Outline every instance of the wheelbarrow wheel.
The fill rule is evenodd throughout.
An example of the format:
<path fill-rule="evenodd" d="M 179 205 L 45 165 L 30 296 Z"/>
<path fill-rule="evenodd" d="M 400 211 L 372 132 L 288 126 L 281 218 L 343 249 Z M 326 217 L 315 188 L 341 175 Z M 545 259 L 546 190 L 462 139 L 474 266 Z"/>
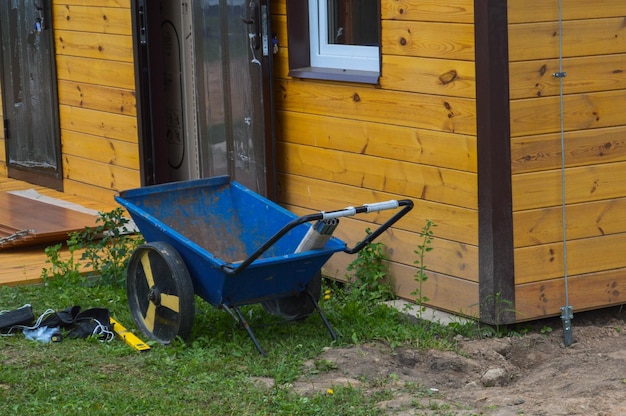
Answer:
<path fill-rule="evenodd" d="M 149 338 L 163 344 L 167 344 L 178 337 L 187 338 L 191 331 L 195 313 L 193 284 L 185 264 L 179 253 L 167 243 L 161 242 L 140 245 L 133 253 L 129 261 L 126 284 L 129 308 L 133 319 L 138 328 Z"/>
<path fill-rule="evenodd" d="M 315 306 L 310 297 L 307 293 L 303 292 L 296 295 L 265 301 L 262 304 L 266 312 L 277 315 L 289 320 L 297 320 L 304 319 L 316 310 Z M 312 295 L 317 303 L 321 295 L 321 287 L 322 275 L 320 270 L 309 282 L 305 289 Z"/>

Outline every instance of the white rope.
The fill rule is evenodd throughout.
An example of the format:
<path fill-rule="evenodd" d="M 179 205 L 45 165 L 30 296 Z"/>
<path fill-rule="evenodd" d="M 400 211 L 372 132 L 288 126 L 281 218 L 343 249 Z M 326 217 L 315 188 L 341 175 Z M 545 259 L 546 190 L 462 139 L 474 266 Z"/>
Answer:
<path fill-rule="evenodd" d="M 3 336 L 13 336 L 13 330 L 17 329 L 18 330 L 33 330 L 39 328 L 44 319 L 48 316 L 52 314 L 57 313 L 52 309 L 47 309 L 37 320 L 33 326 L 19 325 L 15 325 L 9 328 L 6 333 L 0 334 Z M 22 308 L 26 307 L 31 306 L 30 304 L 25 304 Z"/>

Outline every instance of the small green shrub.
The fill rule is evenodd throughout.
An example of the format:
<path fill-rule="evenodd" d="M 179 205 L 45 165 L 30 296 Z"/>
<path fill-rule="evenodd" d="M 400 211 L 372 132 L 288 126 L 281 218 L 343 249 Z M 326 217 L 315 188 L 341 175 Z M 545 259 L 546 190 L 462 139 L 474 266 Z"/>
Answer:
<path fill-rule="evenodd" d="M 130 221 L 124 215 L 123 209 L 119 207 L 109 212 L 100 212 L 95 227 L 86 227 L 82 231 L 71 233 L 67 242 L 69 256 L 65 257 L 61 255 L 62 244 L 58 244 L 45 249 L 47 260 L 51 267 L 42 269 L 42 277 L 46 283 L 62 286 L 67 285 L 74 285 L 82 282 L 86 279 L 80 271 L 84 267 L 93 269 L 86 277 L 95 277 L 99 283 L 118 287 L 123 285 L 128 262 L 133 251 L 138 245 L 143 243 L 143 239 L 139 236 L 130 232 L 127 226 Z M 75 250 L 85 249 L 79 259 L 75 259 Z"/>
<path fill-rule="evenodd" d="M 388 259 L 384 244 L 380 242 L 371 242 L 357 253 L 357 258 L 348 265 L 347 271 L 353 273 L 351 276 L 347 275 L 349 293 L 354 299 L 358 299 L 370 303 L 376 303 L 392 299 L 394 298 L 393 291 L 388 281 L 388 268 L 386 262 Z M 365 232 L 369 235 L 371 231 L 368 227 Z"/>

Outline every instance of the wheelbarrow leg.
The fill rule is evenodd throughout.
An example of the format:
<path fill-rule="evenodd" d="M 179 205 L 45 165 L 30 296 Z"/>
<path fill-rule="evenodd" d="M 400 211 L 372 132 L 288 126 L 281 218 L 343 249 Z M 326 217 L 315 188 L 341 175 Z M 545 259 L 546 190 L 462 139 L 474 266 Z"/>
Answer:
<path fill-rule="evenodd" d="M 309 296 L 309 297 L 315 307 L 321 318 L 323 322 L 330 334 L 334 342 L 337 340 L 337 336 L 332 327 L 325 316 L 321 308 L 313 295 L 308 290 L 304 292 Z"/>
<path fill-rule="evenodd" d="M 253 332 L 249 324 L 244 317 L 240 310 L 237 306 L 232 306 L 232 308 L 229 308 L 224 305 L 222 306 L 233 316 L 231 309 L 236 313 L 236 320 L 242 325 L 249 335 L 255 346 L 259 352 L 262 356 L 266 357 L 267 355 L 260 345 Z"/>

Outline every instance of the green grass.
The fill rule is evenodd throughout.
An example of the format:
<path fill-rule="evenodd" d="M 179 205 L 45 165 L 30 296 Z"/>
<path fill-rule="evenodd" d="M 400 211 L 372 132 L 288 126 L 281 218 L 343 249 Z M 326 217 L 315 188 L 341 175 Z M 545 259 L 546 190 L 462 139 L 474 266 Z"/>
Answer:
<path fill-rule="evenodd" d="M 0 414 L 39 415 L 111 415 L 196 415 L 316 415 L 323 414 L 366 415 L 377 414 L 375 403 L 388 398 L 384 388 L 372 396 L 357 388 L 334 388 L 334 394 L 321 393 L 304 396 L 295 393 L 288 387 L 304 370 L 303 363 L 320 355 L 324 348 L 380 340 L 393 346 L 410 345 L 426 348 L 452 348 L 453 330 L 435 325 L 413 324 L 399 318 L 398 312 L 385 306 L 360 301 L 350 296 L 337 284 L 331 285 L 332 297 L 320 302 L 339 338 L 335 344 L 317 314 L 297 323 L 261 326 L 276 321 L 258 306 L 245 307 L 244 311 L 267 354 L 264 358 L 258 353 L 246 332 L 226 313 L 198 298 L 193 333 L 187 342 L 178 341 L 169 346 L 153 345 L 149 352 L 137 352 L 118 339 L 106 344 L 94 339 L 80 340 L 65 339 L 59 343 L 44 344 L 27 340 L 19 333 L 12 337 L 0 337 Z M 10 310 L 30 303 L 37 317 L 48 308 L 59 310 L 79 304 L 83 310 L 93 307 L 106 307 L 117 320 L 129 329 L 135 329 L 127 308 L 125 291 L 107 286 L 82 285 L 67 286 L 0 287 L 0 310 Z M 274 379 L 274 387 L 261 386 L 253 380 L 257 377 Z"/>

